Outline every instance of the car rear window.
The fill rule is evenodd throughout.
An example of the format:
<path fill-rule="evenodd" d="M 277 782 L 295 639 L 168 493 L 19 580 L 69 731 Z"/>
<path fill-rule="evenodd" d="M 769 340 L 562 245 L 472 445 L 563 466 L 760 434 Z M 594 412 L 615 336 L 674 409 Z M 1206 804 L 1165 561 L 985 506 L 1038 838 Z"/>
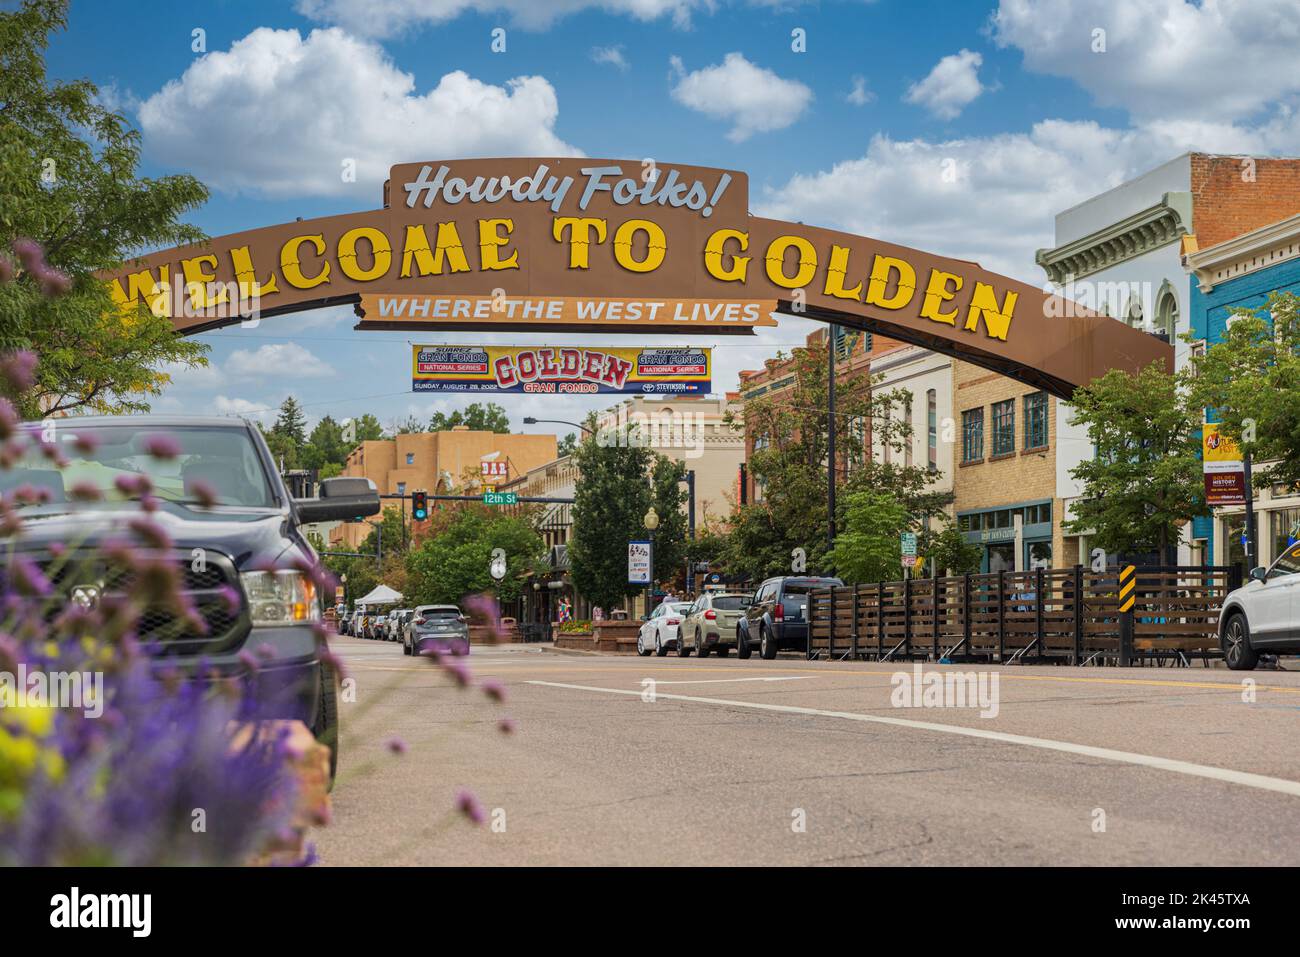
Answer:
<path fill-rule="evenodd" d="M 455 619 L 461 616 L 458 609 L 452 608 L 440 608 L 438 609 L 431 609 L 425 612 L 424 617 L 427 619 Z"/>
<path fill-rule="evenodd" d="M 729 611 L 741 609 L 743 600 L 740 596 L 729 596 L 712 599 L 712 605 L 713 609 Z"/>

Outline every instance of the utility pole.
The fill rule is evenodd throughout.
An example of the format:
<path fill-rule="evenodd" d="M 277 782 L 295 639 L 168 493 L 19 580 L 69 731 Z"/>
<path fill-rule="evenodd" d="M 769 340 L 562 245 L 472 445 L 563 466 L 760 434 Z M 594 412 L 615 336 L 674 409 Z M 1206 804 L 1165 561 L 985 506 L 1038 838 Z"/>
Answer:
<path fill-rule="evenodd" d="M 688 489 L 688 540 L 694 542 L 696 529 L 696 513 L 695 478 L 696 474 L 694 470 L 686 470 L 685 479 Z M 694 561 L 688 556 L 687 560 L 686 581 L 687 592 L 693 594 L 695 582 Z"/>
<path fill-rule="evenodd" d="M 827 491 L 828 513 L 828 546 L 833 549 L 836 535 L 836 354 L 839 326 L 831 323 L 828 339 L 828 484 Z"/>
<path fill-rule="evenodd" d="M 1252 456 L 1248 452 L 1243 454 L 1243 467 L 1245 516 L 1246 558 L 1247 562 L 1246 575 L 1258 565 L 1258 553 L 1256 540 L 1255 515 L 1253 501 Z"/>

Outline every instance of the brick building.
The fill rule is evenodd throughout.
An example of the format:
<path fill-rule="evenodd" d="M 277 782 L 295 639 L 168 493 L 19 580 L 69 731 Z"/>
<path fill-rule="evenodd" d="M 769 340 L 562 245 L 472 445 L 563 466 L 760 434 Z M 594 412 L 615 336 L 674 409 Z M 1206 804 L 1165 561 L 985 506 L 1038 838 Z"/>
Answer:
<path fill-rule="evenodd" d="M 364 477 L 373 481 L 381 494 L 407 495 L 416 490 L 443 494 L 468 490 L 473 495 L 481 485 L 481 463 L 485 460 L 504 462 L 507 474 L 497 483 L 502 483 L 556 458 L 556 437 L 552 434 L 505 434 L 472 430 L 460 425 L 449 431 L 402 434 L 386 439 L 362 442 L 349 455 L 342 475 Z M 369 523 L 343 523 L 331 530 L 331 544 L 356 548 L 370 531 Z M 411 502 L 385 501 L 384 508 L 402 505 L 409 519 Z"/>
<path fill-rule="evenodd" d="M 1261 255 L 1280 255 L 1263 235 L 1244 258 L 1228 244 L 1237 237 L 1262 230 L 1300 212 L 1300 159 L 1232 156 L 1190 152 L 1177 157 L 1133 179 L 1063 211 L 1055 216 L 1055 247 L 1038 251 L 1036 259 L 1055 288 L 1068 298 L 1169 340 L 1174 346 L 1175 368 L 1184 368 L 1193 352 L 1206 347 L 1207 307 L 1198 304 L 1196 283 L 1184 268 L 1183 256 L 1213 246 L 1220 250 L 1212 257 L 1202 257 L 1201 268 L 1227 271 L 1220 279 L 1230 278 L 1233 270 L 1257 269 L 1266 264 Z M 1071 422 L 1065 405 L 1058 416 L 1057 497 L 1061 504 L 1061 518 L 1068 518 L 1082 490 L 1068 472 L 1092 451 L 1085 432 Z M 1224 560 L 1210 516 L 1190 522 L 1179 549 L 1178 562 L 1197 564 Z M 1086 534 L 1067 547 L 1071 554 L 1089 555 Z M 1190 332 L 1198 340 L 1188 344 L 1181 338 Z M 1194 308 L 1200 316 L 1195 324 L 1189 320 Z"/>

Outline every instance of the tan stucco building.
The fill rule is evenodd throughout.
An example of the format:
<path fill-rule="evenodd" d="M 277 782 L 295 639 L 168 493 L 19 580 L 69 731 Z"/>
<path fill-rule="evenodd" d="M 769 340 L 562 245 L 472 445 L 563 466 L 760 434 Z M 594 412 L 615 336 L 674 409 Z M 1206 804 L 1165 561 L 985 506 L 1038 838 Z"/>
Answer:
<path fill-rule="evenodd" d="M 485 460 L 501 463 L 506 474 L 496 479 L 497 488 L 556 458 L 557 443 L 554 434 L 505 434 L 471 430 L 463 426 L 442 432 L 399 434 L 392 438 L 362 442 L 349 455 L 342 475 L 369 478 L 382 494 L 407 495 L 418 489 L 434 494 L 477 494 L 482 488 L 482 464 Z M 344 523 L 331 531 L 331 542 L 356 548 L 371 530 L 367 523 Z M 401 503 L 409 519 L 411 503 L 408 499 Z M 398 501 L 384 501 L 385 508 L 398 506 Z"/>

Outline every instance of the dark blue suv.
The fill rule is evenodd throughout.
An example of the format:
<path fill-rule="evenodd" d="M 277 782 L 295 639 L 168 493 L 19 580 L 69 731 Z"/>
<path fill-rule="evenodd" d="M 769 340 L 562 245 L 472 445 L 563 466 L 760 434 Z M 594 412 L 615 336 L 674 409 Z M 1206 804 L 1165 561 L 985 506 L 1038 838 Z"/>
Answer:
<path fill-rule="evenodd" d="M 812 590 L 844 584 L 839 578 L 808 576 L 784 576 L 767 579 L 758 588 L 737 624 L 737 648 L 740 659 L 749 658 L 756 643 L 763 658 L 770 660 L 775 658 L 779 650 L 796 648 L 803 650 L 807 647 L 808 627 L 806 613 L 809 594 Z"/>

